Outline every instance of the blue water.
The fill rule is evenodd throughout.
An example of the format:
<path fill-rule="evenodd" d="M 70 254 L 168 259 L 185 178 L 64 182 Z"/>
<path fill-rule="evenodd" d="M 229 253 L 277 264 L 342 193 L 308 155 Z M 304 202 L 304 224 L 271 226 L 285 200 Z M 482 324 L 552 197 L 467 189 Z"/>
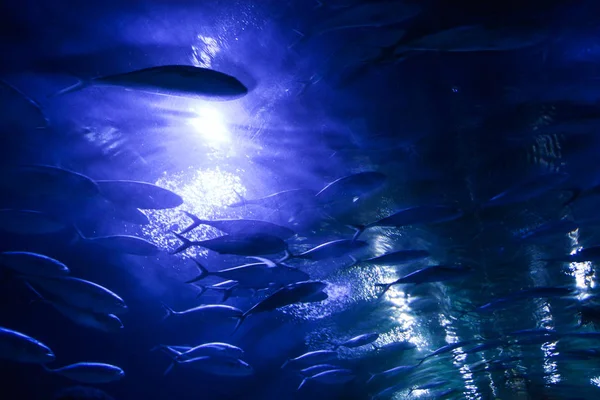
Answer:
<path fill-rule="evenodd" d="M 597 192 L 600 118 L 599 8 L 593 1 L 510 2 L 414 1 L 420 12 L 385 24 L 371 20 L 358 27 L 320 32 L 335 16 L 370 3 L 371 10 L 401 2 L 322 1 L 206 1 L 80 2 L 28 0 L 0 6 L 0 95 L 1 168 L 37 163 L 73 171 L 95 180 L 131 180 L 151 183 L 179 194 L 184 204 L 173 208 L 141 210 L 149 222 L 143 226 L 122 220 L 116 212 L 91 206 L 83 211 L 69 195 L 53 213 L 88 236 L 131 235 L 146 239 L 161 249 L 155 256 L 127 255 L 80 240 L 72 228 L 45 235 L 22 235 L 6 230 L 0 232 L 0 252 L 29 251 L 52 257 L 70 267 L 71 275 L 106 287 L 124 299 L 128 307 L 120 332 L 108 333 L 74 323 L 28 289 L 22 277 L 3 266 L 0 284 L 0 326 L 26 334 L 49 346 L 57 357 L 49 369 L 87 360 L 112 364 L 126 371 L 123 380 L 92 385 L 47 372 L 40 365 L 1 359 L 1 399 L 93 398 L 92 387 L 117 400 L 138 399 L 596 399 L 600 394 L 597 338 L 571 335 L 595 331 L 600 318 L 580 315 L 587 305 L 596 312 L 596 260 L 564 259 L 580 249 L 598 245 Z M 348 255 L 322 260 L 290 260 L 286 263 L 327 284 L 327 300 L 295 304 L 248 317 L 234 334 L 235 320 L 199 322 L 165 315 L 161 302 L 178 311 L 204 304 L 220 304 L 222 293 L 185 283 L 198 274 L 193 257 L 211 272 L 253 262 L 245 257 L 221 254 L 196 246 L 177 254 L 170 254 L 181 242 L 173 235 L 192 223 L 182 210 L 204 219 L 258 219 L 288 227 L 298 234 L 286 241 L 293 255 L 334 239 L 353 239 L 352 225 L 366 225 L 407 207 L 445 205 L 461 209 L 460 218 L 438 223 L 370 227 L 359 237 L 369 245 L 352 255 L 361 260 L 400 250 L 427 250 L 431 256 L 399 266 L 355 264 Z M 55 93 L 80 81 L 174 63 L 212 69 L 235 77 L 249 90 L 247 95 L 225 101 L 158 95 L 129 88 L 92 86 L 51 98 Z M 543 40 L 509 49 L 488 48 L 446 52 L 438 41 L 433 52 L 414 47 L 407 60 L 374 61 L 384 46 L 452 28 L 481 25 L 487 28 L 542 25 Z M 227 205 L 291 189 L 308 189 L 318 192 L 336 179 L 367 171 L 385 174 L 384 185 L 358 194 L 336 193 L 334 204 L 298 210 Z M 194 346 L 208 342 L 226 342 L 242 348 L 253 375 L 241 377 L 220 376 L 179 365 L 163 376 L 171 361 L 166 353 L 150 350 L 159 345 Z M 310 381 L 299 391 L 300 375 L 281 366 L 287 360 L 372 331 L 380 335 L 373 345 L 338 349 L 337 365 L 353 372 L 354 380 L 335 384 Z M 393 286 L 383 297 L 377 283 L 388 283 L 420 269 L 435 265 L 469 265 L 473 273 L 457 280 Z M 47 205 L 30 182 L 14 182 L 0 192 L 0 208 L 31 209 L 31 204 Z M 522 298 L 492 312 L 475 312 L 475 308 L 532 287 L 566 287 L 577 291 L 571 296 Z M 368 377 L 395 367 L 419 365 L 414 370 L 374 389 Z M 557 330 L 561 337 L 526 335 L 521 343 L 506 344 L 512 331 L 538 328 Z M 245 311 L 274 290 L 261 294 L 241 293 L 224 302 Z M 204 224 L 184 236 L 192 240 L 213 239 L 223 233 Z M 564 219 L 573 223 L 531 238 L 527 233 Z M 472 340 L 450 352 L 418 362 L 444 345 Z M 67 398 L 64 391 L 74 386 L 89 393 Z M 439 387 L 413 390 L 440 379 Z M 497 206 L 487 202 L 501 193 L 504 197 Z M 216 284 L 222 280 L 210 276 L 202 284 Z M 401 341 L 403 348 L 384 348 Z M 280 260 L 282 253 L 265 257 Z"/>

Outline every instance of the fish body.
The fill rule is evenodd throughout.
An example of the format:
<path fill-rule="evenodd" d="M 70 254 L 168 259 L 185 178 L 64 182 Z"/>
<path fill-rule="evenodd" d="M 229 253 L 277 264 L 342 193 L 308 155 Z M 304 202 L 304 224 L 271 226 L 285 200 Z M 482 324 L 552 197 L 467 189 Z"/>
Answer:
<path fill-rule="evenodd" d="M 340 257 L 354 251 L 362 249 L 368 246 L 368 243 L 365 241 L 349 239 L 340 239 L 321 244 L 302 253 L 292 256 L 292 258 L 300 258 L 315 261 Z"/>
<path fill-rule="evenodd" d="M 340 343 L 335 344 L 336 349 L 339 347 L 354 348 L 370 344 L 376 341 L 379 337 L 379 333 L 366 333 L 352 338 Z"/>
<path fill-rule="evenodd" d="M 368 225 L 367 227 L 378 226 L 387 227 L 400 227 L 419 224 L 431 224 L 451 221 L 462 217 L 463 213 L 460 209 L 454 207 L 439 205 L 433 206 L 417 206 L 404 209 L 399 211 L 392 215 Z"/>
<path fill-rule="evenodd" d="M 451 28 L 430 34 L 407 42 L 401 39 L 394 51 L 395 56 L 403 56 L 407 51 L 462 52 L 491 51 L 505 51 L 516 50 L 537 45 L 547 38 L 549 32 L 542 28 L 531 26 L 516 27 L 512 26 L 486 27 L 482 25 L 466 25 Z"/>
<path fill-rule="evenodd" d="M 326 371 L 338 369 L 341 367 L 335 365 L 329 364 L 318 364 L 306 368 L 299 371 L 300 375 L 304 376 L 305 377 L 310 377 L 325 371 Z"/>
<path fill-rule="evenodd" d="M 376 374 L 372 374 L 368 381 L 366 383 L 368 385 L 377 380 L 386 380 L 395 379 L 401 376 L 406 375 L 412 373 L 416 369 L 417 365 L 411 365 L 409 366 L 398 366 Z"/>
<path fill-rule="evenodd" d="M 344 384 L 349 382 L 355 379 L 355 376 L 352 370 L 346 369 L 333 369 L 335 370 L 324 371 L 310 377 L 305 377 L 297 389 L 299 390 L 309 381 L 318 382 L 324 384 Z"/>
<path fill-rule="evenodd" d="M 254 374 L 254 370 L 249 364 L 242 360 L 225 357 L 207 356 L 203 357 L 194 358 L 181 362 L 182 365 L 188 365 L 208 374 L 218 376 L 241 377 L 250 376 Z"/>
<path fill-rule="evenodd" d="M 54 217 L 42 212 L 33 210 L 7 209 L 0 209 L 0 230 L 10 233 L 22 235 L 40 235 L 57 233 L 66 229 L 68 225 Z"/>
<path fill-rule="evenodd" d="M 328 350 L 320 350 L 316 351 L 309 352 L 295 358 L 287 360 L 282 366 L 281 369 L 285 368 L 300 369 L 315 365 L 326 363 L 338 359 L 338 354 L 336 351 Z"/>
<path fill-rule="evenodd" d="M 502 206 L 515 204 L 534 199 L 564 183 L 568 179 L 569 175 L 564 173 L 548 173 L 536 177 L 533 179 L 527 180 L 512 187 L 491 198 L 485 203 L 484 202 L 483 207 Z"/>
<path fill-rule="evenodd" d="M 7 267 L 20 274 L 47 277 L 58 277 L 68 275 L 70 271 L 68 267 L 59 261 L 44 255 L 30 252 L 14 251 L 0 253 L 0 265 Z"/>
<path fill-rule="evenodd" d="M 66 317 L 75 323 L 90 328 L 99 330 L 105 332 L 113 333 L 122 330 L 124 326 L 121 320 L 115 314 L 108 314 L 96 313 L 58 302 L 49 302 L 53 307 Z"/>
<path fill-rule="evenodd" d="M 163 307 L 167 313 L 163 319 L 165 319 L 173 315 L 180 316 L 193 316 L 201 320 L 208 321 L 215 319 L 238 319 L 242 318 L 243 312 L 239 309 L 231 306 L 219 304 L 215 304 L 203 305 L 182 311 L 175 311 L 170 307 L 163 303 Z"/>
<path fill-rule="evenodd" d="M 100 246 L 112 251 L 123 254 L 127 254 L 143 256 L 149 256 L 158 254 L 160 250 L 156 245 L 145 239 L 136 236 L 128 235 L 110 235 L 112 236 L 92 237 L 83 237 L 82 239 L 84 242 Z"/>
<path fill-rule="evenodd" d="M 99 194 L 99 188 L 95 181 L 84 175 L 73 171 L 58 167 L 40 164 L 32 164 L 30 165 L 20 165 L 3 169 L 0 179 L 0 190 L 33 197 L 46 197 L 50 199 L 55 199 L 72 200 L 78 198 L 92 198 Z"/>
<path fill-rule="evenodd" d="M 321 292 L 326 288 L 327 284 L 319 281 L 306 281 L 302 282 L 298 282 L 287 285 L 279 289 L 264 299 L 260 301 L 243 314 L 235 328 L 234 332 L 238 329 L 241 324 L 249 315 L 264 312 L 270 311 L 289 305 L 307 300 Z"/>
<path fill-rule="evenodd" d="M 437 282 L 445 282 L 464 278 L 470 275 L 473 271 L 471 267 L 457 265 L 457 266 L 436 265 L 417 270 L 389 284 L 376 284 L 376 286 L 383 287 L 385 292 L 390 289 L 391 286 L 399 284 L 419 284 Z"/>
<path fill-rule="evenodd" d="M 229 207 L 239 207 L 249 205 L 257 205 L 266 208 L 278 210 L 282 209 L 297 212 L 307 208 L 315 207 L 317 203 L 315 198 L 316 192 L 309 189 L 293 189 L 275 193 L 261 198 L 251 199 L 246 199 L 238 195 L 240 197 L 240 201 L 230 204 Z"/>
<path fill-rule="evenodd" d="M 83 383 L 91 384 L 106 383 L 121 380 L 125 375 L 124 371 L 119 367 L 109 364 L 90 362 L 82 362 L 55 369 L 44 368 L 49 372 L 61 375 L 75 381 Z"/>
<path fill-rule="evenodd" d="M 81 279 L 72 277 L 50 278 L 44 278 L 30 276 L 22 278 L 35 287 L 39 287 L 44 291 L 59 299 L 63 302 L 71 306 L 91 311 L 96 313 L 121 315 L 127 311 L 127 307 L 124 301 L 117 295 L 111 291 L 95 283 Z"/>
<path fill-rule="evenodd" d="M 430 256 L 429 252 L 425 250 L 402 250 L 398 251 L 371 258 L 357 262 L 363 264 L 376 265 L 380 264 L 385 265 L 401 265 L 412 261 L 416 261 L 424 259 Z"/>
<path fill-rule="evenodd" d="M 234 77 L 211 69 L 185 65 L 163 65 L 116 74 L 97 77 L 88 82 L 82 82 L 62 90 L 53 96 L 57 96 L 80 90 L 87 86 L 115 86 L 154 94 L 181 97 L 217 100 L 226 100 L 235 99 L 245 96 L 249 89 Z"/>
<path fill-rule="evenodd" d="M 241 358 L 244 354 L 244 352 L 241 348 L 225 343 L 213 342 L 215 343 L 207 343 L 191 348 L 175 357 L 175 361 L 183 361 L 196 358 L 208 356 L 221 357 L 237 359 Z"/>
<path fill-rule="evenodd" d="M 238 235 L 226 235 L 212 239 L 200 241 L 190 241 L 182 235 L 173 232 L 177 238 L 184 243 L 175 249 L 171 254 L 175 254 L 183 251 L 193 246 L 201 246 L 221 254 L 226 254 L 246 256 L 259 256 L 279 253 L 287 250 L 287 244 L 279 237 L 268 234 Z"/>
<path fill-rule="evenodd" d="M 7 360 L 24 363 L 28 363 L 43 364 L 51 362 L 55 360 L 55 355 L 49 347 L 35 339 L 22 333 L 6 328 L 0 327 L 0 358 Z"/>
<path fill-rule="evenodd" d="M 150 183 L 126 180 L 98 180 L 96 182 L 99 188 L 101 195 L 114 204 L 120 206 L 142 209 L 165 209 L 178 207 L 183 203 L 183 199 L 177 194 L 169 190 Z"/>
<path fill-rule="evenodd" d="M 265 221 L 241 219 L 219 220 L 203 220 L 188 212 L 183 212 L 194 221 L 193 223 L 181 231 L 180 234 L 184 234 L 194 229 L 200 225 L 209 225 L 227 234 L 234 235 L 241 235 L 268 234 L 279 237 L 284 240 L 296 235 L 294 231 L 286 227 Z"/>
<path fill-rule="evenodd" d="M 386 182 L 387 178 L 384 174 L 376 172 L 363 172 L 340 178 L 330 183 L 315 195 L 316 199 L 323 204 L 331 203 L 347 198 L 351 199 L 365 195 L 381 187 Z"/>

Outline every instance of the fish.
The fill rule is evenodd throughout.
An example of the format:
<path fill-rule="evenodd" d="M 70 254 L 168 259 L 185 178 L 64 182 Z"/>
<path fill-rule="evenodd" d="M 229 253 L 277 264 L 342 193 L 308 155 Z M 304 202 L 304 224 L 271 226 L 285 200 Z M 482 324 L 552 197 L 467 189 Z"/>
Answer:
<path fill-rule="evenodd" d="M 335 365 L 329 364 L 318 364 L 306 368 L 299 371 L 299 374 L 305 377 L 310 377 L 322 372 L 331 370 L 340 369 L 340 367 Z"/>
<path fill-rule="evenodd" d="M 226 305 L 216 304 L 202 305 L 182 311 L 176 311 L 162 302 L 162 305 L 166 312 L 166 315 L 162 318 L 164 320 L 174 315 L 177 316 L 193 316 L 201 320 L 208 321 L 215 319 L 243 319 L 243 312 L 238 308 Z"/>
<path fill-rule="evenodd" d="M 193 246 L 201 246 L 221 254 L 228 254 L 246 256 L 259 256 L 279 253 L 287 250 L 287 244 L 279 237 L 268 234 L 238 235 L 226 235 L 211 239 L 200 241 L 191 241 L 178 233 L 171 232 L 183 243 L 171 252 L 171 254 L 176 254 L 186 250 Z"/>
<path fill-rule="evenodd" d="M 209 225 L 227 234 L 234 235 L 243 235 L 268 234 L 279 237 L 284 240 L 290 238 L 296 234 L 294 231 L 286 227 L 264 221 L 256 220 L 239 219 L 221 220 L 203 220 L 188 212 L 184 211 L 182 212 L 192 219 L 192 224 L 182 230 L 179 234 L 183 234 L 187 233 L 201 225 Z"/>
<path fill-rule="evenodd" d="M 163 375 L 168 374 L 177 363 L 180 363 L 203 357 L 228 358 L 236 360 L 243 356 L 244 352 L 241 348 L 225 343 L 213 342 L 215 343 L 207 343 L 194 347 L 167 346 L 161 345 L 154 348 L 151 350 L 162 349 L 172 358 L 173 362 L 165 371 Z"/>
<path fill-rule="evenodd" d="M 551 221 L 538 226 L 535 228 L 527 231 L 520 234 L 519 237 L 524 240 L 534 240 L 548 237 L 549 236 L 564 234 L 574 231 L 579 228 L 579 224 L 574 221 L 566 219 L 562 219 L 557 221 Z"/>
<path fill-rule="evenodd" d="M 368 242 L 364 241 L 351 239 L 339 239 L 322 244 L 301 253 L 295 255 L 288 252 L 288 253 L 280 262 L 293 258 L 298 258 L 316 261 L 322 260 L 330 258 L 335 258 L 343 256 L 351 252 L 359 250 L 368 246 Z"/>
<path fill-rule="evenodd" d="M 372 192 L 382 186 L 387 180 L 387 176 L 381 173 L 369 171 L 355 174 L 340 178 L 330 183 L 315 195 L 316 199 L 322 204 L 326 204 L 340 201 L 340 199 L 352 199 L 356 197 L 360 197 Z"/>
<path fill-rule="evenodd" d="M 464 278 L 470 275 L 473 271 L 472 267 L 459 265 L 450 266 L 442 265 L 436 265 L 423 268 L 409 274 L 391 283 L 383 284 L 375 284 L 375 286 L 384 288 L 383 294 L 387 292 L 392 286 L 400 284 L 420 284 L 425 283 L 450 281 Z"/>
<path fill-rule="evenodd" d="M 375 1 L 377 2 L 351 5 L 340 10 L 337 14 L 312 28 L 307 34 L 297 31 L 295 32 L 301 35 L 301 39 L 289 46 L 291 48 L 310 38 L 315 38 L 324 34 L 342 30 L 348 30 L 362 28 L 381 28 L 390 25 L 400 24 L 418 15 L 422 10 L 422 5 L 412 2 L 407 2 L 403 1 L 397 2 Z"/>
<path fill-rule="evenodd" d="M 410 52 L 464 52 L 487 51 L 507 51 L 521 49 L 538 45 L 548 38 L 549 31 L 543 27 L 531 25 L 527 26 L 512 26 L 508 25 L 486 26 L 479 24 L 453 27 L 413 39 L 404 38 L 399 40 L 394 49 L 394 55 L 397 59 L 405 56 Z"/>
<path fill-rule="evenodd" d="M 122 321 L 115 314 L 107 314 L 91 312 L 64 303 L 48 301 L 49 303 L 63 315 L 75 323 L 87 327 L 109 333 L 118 332 L 124 328 Z"/>
<path fill-rule="evenodd" d="M 125 372 L 119 367 L 109 364 L 93 362 L 80 362 L 55 369 L 51 369 L 44 365 L 43 366 L 46 371 L 52 373 L 57 374 L 78 382 L 90 384 L 107 383 L 117 381 L 125 377 Z"/>
<path fill-rule="evenodd" d="M 295 358 L 286 360 L 284 364 L 280 367 L 283 369 L 286 368 L 290 368 L 295 369 L 304 368 L 308 366 L 320 364 L 328 362 L 334 360 L 338 360 L 338 354 L 336 351 L 328 350 L 319 350 L 315 351 L 309 352 Z"/>
<path fill-rule="evenodd" d="M 49 120 L 38 103 L 11 84 L 1 79 L 0 80 L 0 103 L 3 111 L 0 126 L 5 127 L 13 127 L 13 123 L 23 124 L 34 129 L 46 129 L 49 125 Z"/>
<path fill-rule="evenodd" d="M 261 198 L 247 199 L 236 193 L 240 199 L 239 201 L 228 205 L 228 207 L 235 208 L 250 205 L 257 205 L 266 208 L 278 210 L 288 210 L 297 213 L 305 209 L 316 207 L 318 203 L 317 202 L 315 196 L 317 192 L 309 189 L 293 189 L 275 193 Z"/>
<path fill-rule="evenodd" d="M 61 221 L 57 218 L 43 212 L 32 210 L 10 209 L 0 209 L 0 230 L 10 233 L 22 235 L 39 235 L 52 234 L 66 230 L 70 226 L 66 223 Z"/>
<path fill-rule="evenodd" d="M 114 235 L 110 236 L 88 237 L 84 236 L 80 231 L 77 231 L 80 239 L 86 243 L 100 246 L 106 249 L 117 253 L 144 256 L 151 256 L 160 253 L 160 249 L 156 245 L 145 239 L 136 236 L 128 235 Z"/>
<path fill-rule="evenodd" d="M 494 196 L 484 203 L 482 207 L 487 208 L 491 207 L 511 205 L 531 200 L 538 197 L 563 184 L 570 176 L 565 173 L 546 173 L 520 183 Z"/>
<path fill-rule="evenodd" d="M 367 334 L 362 334 L 354 337 L 343 342 L 334 344 L 334 350 L 340 347 L 354 348 L 366 345 L 371 344 L 376 341 L 379 337 L 379 333 L 365 333 Z M 376 347 L 373 345 L 374 349 Z"/>
<path fill-rule="evenodd" d="M 475 343 L 480 342 L 480 341 L 472 339 L 470 340 L 466 340 L 453 343 L 450 343 L 439 348 L 434 351 L 421 359 L 417 365 L 421 365 L 425 361 L 430 358 L 435 357 L 439 355 L 448 353 L 456 349 Z"/>
<path fill-rule="evenodd" d="M 386 227 L 400 227 L 412 225 L 423 225 L 440 223 L 453 221 L 463 216 L 463 211 L 456 207 L 441 205 L 425 206 L 416 206 L 403 209 L 387 217 L 366 225 L 349 225 L 357 231 L 353 239 L 358 238 L 362 233 L 366 229 L 377 226 Z"/>
<path fill-rule="evenodd" d="M 236 78 L 215 70 L 187 65 L 164 65 L 135 70 L 128 72 L 97 77 L 87 81 L 81 81 L 50 96 L 55 97 L 78 91 L 90 86 L 114 86 L 153 94 L 180 97 L 216 100 L 231 100 L 243 97 L 248 93 L 248 88 Z"/>
<path fill-rule="evenodd" d="M 68 277 L 45 278 L 30 276 L 22 277 L 22 279 L 35 287 L 39 287 L 44 291 L 59 299 L 63 302 L 71 306 L 91 311 L 96 313 L 120 315 L 126 313 L 128 309 L 123 299 L 108 289 L 101 286 L 95 283 L 78 278 Z"/>
<path fill-rule="evenodd" d="M 246 318 L 250 315 L 262 312 L 270 311 L 296 303 L 301 302 L 323 291 L 327 286 L 326 282 L 316 281 L 304 281 L 290 284 L 279 289 L 264 299 L 258 302 L 242 315 L 232 333 L 235 333 Z"/>
<path fill-rule="evenodd" d="M 244 350 L 236 346 L 227 343 L 214 342 L 210 343 L 206 343 L 199 345 L 181 353 L 176 358 L 178 361 L 191 359 L 206 356 L 211 356 L 238 359 L 244 355 Z"/>
<path fill-rule="evenodd" d="M 406 366 L 398 366 L 384 371 L 379 373 L 374 374 L 370 374 L 370 378 L 367 380 L 366 384 L 368 385 L 372 384 L 375 380 L 386 380 L 395 379 L 401 376 L 412 373 L 416 369 L 418 365 L 412 365 Z"/>
<path fill-rule="evenodd" d="M 231 297 L 239 297 L 246 298 L 254 296 L 259 289 L 249 288 L 239 284 L 237 281 L 232 280 L 228 280 L 209 286 L 205 286 L 193 283 L 202 290 L 198 293 L 197 298 L 201 297 L 207 290 L 212 290 L 217 291 L 222 293 L 221 303 L 227 300 Z"/>
<path fill-rule="evenodd" d="M 50 257 L 38 253 L 19 251 L 8 251 L 0 253 L 0 265 L 11 269 L 19 274 L 46 277 L 59 277 L 67 275 L 70 273 L 69 268 L 61 262 Z"/>
<path fill-rule="evenodd" d="M 49 363 L 55 360 L 55 355 L 49 347 L 37 340 L 20 332 L 15 331 L 4 327 L 0 327 L 0 358 L 11 361 L 23 363 L 27 363 L 42 364 Z"/>
<path fill-rule="evenodd" d="M 57 198 L 64 199 L 72 201 L 77 198 L 92 198 L 96 196 L 100 193 L 100 189 L 95 181 L 83 174 L 63 168 L 49 165 L 39 164 L 24 165 L 12 166 L 4 168 L 0 177 L 0 190 L 30 197 L 47 197 L 52 199 Z"/>
<path fill-rule="evenodd" d="M 429 257 L 430 253 L 425 250 L 403 250 L 385 254 L 380 256 L 374 257 L 367 259 L 359 260 L 353 258 L 353 262 L 352 266 L 360 264 L 373 265 L 401 265 L 412 261 L 416 261 L 424 259 Z"/>
<path fill-rule="evenodd" d="M 184 203 L 182 197 L 172 191 L 150 183 L 127 180 L 97 180 L 96 182 L 102 196 L 111 202 L 119 206 L 128 207 L 138 209 L 166 209 L 178 207 Z"/>
<path fill-rule="evenodd" d="M 346 369 L 335 369 L 333 370 L 325 371 L 309 377 L 305 377 L 299 385 L 297 390 L 299 390 L 309 381 L 313 381 L 325 384 L 344 384 L 349 382 L 355 379 L 355 376 L 352 370 Z"/>
<path fill-rule="evenodd" d="M 242 360 L 225 357 L 205 356 L 203 357 L 194 358 L 179 362 L 179 365 L 188 365 L 208 374 L 218 376 L 241 377 L 250 376 L 254 374 L 254 370 L 251 365 Z"/>

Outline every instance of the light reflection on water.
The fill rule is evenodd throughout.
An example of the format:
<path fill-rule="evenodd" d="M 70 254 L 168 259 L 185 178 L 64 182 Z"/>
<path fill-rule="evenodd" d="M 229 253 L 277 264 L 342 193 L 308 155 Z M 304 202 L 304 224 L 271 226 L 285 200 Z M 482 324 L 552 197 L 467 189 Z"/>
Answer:
<path fill-rule="evenodd" d="M 595 286 L 595 275 L 592 263 L 590 262 L 571 262 L 569 268 L 571 274 L 575 279 L 576 287 L 579 289 L 593 289 Z M 571 243 L 571 250 L 570 255 L 573 255 L 583 248 L 579 244 L 579 228 L 567 235 Z"/>
<path fill-rule="evenodd" d="M 191 222 L 181 211 L 185 210 L 201 218 L 211 219 L 241 217 L 242 210 L 228 208 L 227 205 L 239 200 L 235 192 L 242 194 L 246 191 L 239 177 L 216 167 L 212 169 L 193 169 L 174 174 L 164 174 L 155 184 L 178 193 L 184 200 L 184 204 L 177 208 L 161 210 L 148 210 L 147 213 L 150 223 L 142 228 L 144 235 L 163 249 L 173 249 L 179 242 L 174 236 L 166 234 L 172 230 L 178 231 Z M 202 225 L 186 235 L 191 240 L 202 240 L 222 235 L 216 229 Z M 191 256 L 207 255 L 207 251 L 199 247 L 194 247 L 184 252 Z"/>

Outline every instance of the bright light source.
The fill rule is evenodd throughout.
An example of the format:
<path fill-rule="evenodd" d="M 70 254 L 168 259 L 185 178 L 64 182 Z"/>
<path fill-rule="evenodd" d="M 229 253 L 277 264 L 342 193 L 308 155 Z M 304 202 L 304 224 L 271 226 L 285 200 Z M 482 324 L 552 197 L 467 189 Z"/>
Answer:
<path fill-rule="evenodd" d="M 223 117 L 221 113 L 216 109 L 210 106 L 203 106 L 196 111 L 197 116 L 189 120 L 188 122 L 193 128 L 195 133 L 199 134 L 204 140 L 206 144 L 214 148 L 219 147 L 230 142 L 231 136 Z"/>

